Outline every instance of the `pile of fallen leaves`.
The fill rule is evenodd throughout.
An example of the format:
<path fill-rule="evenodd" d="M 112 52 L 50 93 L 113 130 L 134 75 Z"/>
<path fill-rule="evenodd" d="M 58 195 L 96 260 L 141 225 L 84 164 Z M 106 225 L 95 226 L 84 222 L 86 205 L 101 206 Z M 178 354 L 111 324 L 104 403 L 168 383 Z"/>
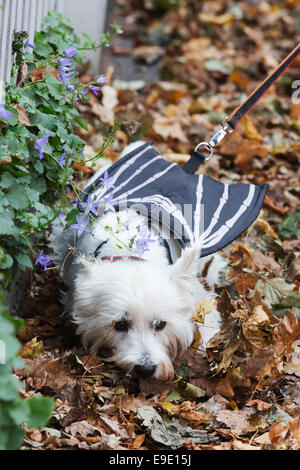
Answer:
<path fill-rule="evenodd" d="M 244 236 L 225 249 L 223 254 L 229 262 L 225 279 L 218 287 L 217 306 L 223 317 L 223 328 L 210 340 L 206 352 L 200 349 L 201 338 L 196 334 L 194 345 L 187 352 L 173 382 L 162 384 L 134 380 L 112 365 L 104 364 L 96 355 L 87 355 L 60 316 L 62 308 L 58 302 L 60 283 L 56 270 L 35 273 L 21 311 L 26 324 L 19 337 L 24 346 L 20 354 L 29 368 L 15 372 L 24 382 L 24 397 L 39 392 L 55 398 L 55 410 L 47 429 L 28 430 L 23 449 L 54 449 L 69 448 L 92 449 L 256 449 L 300 449 L 300 255 L 299 230 L 300 208 L 299 161 L 300 105 L 291 101 L 292 83 L 299 75 L 300 63 L 299 58 L 252 110 L 235 132 L 224 139 L 212 159 L 198 170 L 224 182 L 270 183 L 270 187 L 260 217 Z M 299 42 L 299 2 L 292 0 L 277 2 L 181 1 L 179 7 L 164 12 L 156 7 L 159 2 L 119 0 L 118 5 L 126 38 L 132 41 L 133 47 L 128 49 L 116 42 L 113 49 L 116 56 L 128 56 L 144 73 L 145 81 L 117 79 L 112 66 L 108 71 L 108 83 L 98 97 L 92 96 L 91 104 L 80 104 L 79 109 L 88 122 L 88 130 L 77 130 L 87 142 L 85 156 L 87 163 L 78 168 L 87 178 L 101 165 L 115 161 L 124 146 L 137 138 L 150 139 L 167 160 L 183 164 L 198 141 L 209 140 L 218 128 L 220 123 Z M 115 119 L 123 121 L 115 142 L 95 169 L 87 161 L 96 154 Z M 201 322 L 211 306 L 204 301 L 197 305 L 196 321 Z M 157 64 L 161 74 L 155 82 L 147 83 L 147 70 Z M 88 82 L 90 77 L 84 72 L 80 80 Z"/>

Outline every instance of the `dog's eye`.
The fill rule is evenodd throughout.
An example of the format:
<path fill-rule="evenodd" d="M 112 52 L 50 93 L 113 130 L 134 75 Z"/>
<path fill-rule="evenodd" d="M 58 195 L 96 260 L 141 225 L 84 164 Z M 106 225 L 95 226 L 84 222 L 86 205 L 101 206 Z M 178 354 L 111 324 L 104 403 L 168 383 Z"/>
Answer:
<path fill-rule="evenodd" d="M 155 329 L 156 331 L 160 331 L 164 329 L 166 325 L 166 322 L 164 321 L 159 321 L 155 323 Z"/>
<path fill-rule="evenodd" d="M 128 326 L 129 326 L 127 321 L 125 320 L 121 320 L 123 321 L 119 321 L 114 324 L 114 328 L 118 331 L 126 331 L 128 330 Z"/>

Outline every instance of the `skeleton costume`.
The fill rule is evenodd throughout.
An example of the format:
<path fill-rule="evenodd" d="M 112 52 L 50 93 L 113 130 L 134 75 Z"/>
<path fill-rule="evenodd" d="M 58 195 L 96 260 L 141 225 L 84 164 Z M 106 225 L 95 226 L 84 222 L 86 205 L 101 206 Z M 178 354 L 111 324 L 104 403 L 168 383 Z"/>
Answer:
<path fill-rule="evenodd" d="M 183 248 L 195 243 L 200 244 L 202 257 L 215 253 L 229 244 L 248 228 L 258 216 L 268 188 L 268 184 L 258 185 L 237 183 L 233 184 L 222 183 L 204 175 L 189 174 L 182 168 L 175 163 L 165 161 L 151 143 L 143 143 L 139 147 L 122 157 L 107 169 L 108 175 L 115 187 L 113 191 L 112 200 L 117 211 L 129 207 L 147 216 L 151 227 L 155 221 L 165 234 L 168 230 Z M 96 174 L 91 183 L 86 187 L 81 196 L 81 201 L 85 202 L 91 194 L 95 202 L 106 196 L 112 191 L 104 188 L 100 180 L 103 172 Z"/>

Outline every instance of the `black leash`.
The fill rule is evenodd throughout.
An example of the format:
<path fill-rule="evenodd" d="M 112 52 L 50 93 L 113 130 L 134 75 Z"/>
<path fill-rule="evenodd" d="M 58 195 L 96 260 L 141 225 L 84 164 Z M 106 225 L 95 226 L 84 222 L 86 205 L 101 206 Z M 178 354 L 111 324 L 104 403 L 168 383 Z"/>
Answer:
<path fill-rule="evenodd" d="M 234 109 L 234 110 L 223 122 L 220 129 L 209 142 L 200 142 L 196 147 L 190 159 L 183 167 L 183 168 L 187 173 L 192 174 L 196 171 L 199 165 L 212 158 L 213 154 L 213 148 L 228 134 L 234 131 L 239 123 L 270 87 L 284 72 L 300 53 L 300 43 L 278 66 L 249 96 L 241 105 Z M 202 147 L 209 152 L 209 156 L 206 156 L 198 150 Z"/>

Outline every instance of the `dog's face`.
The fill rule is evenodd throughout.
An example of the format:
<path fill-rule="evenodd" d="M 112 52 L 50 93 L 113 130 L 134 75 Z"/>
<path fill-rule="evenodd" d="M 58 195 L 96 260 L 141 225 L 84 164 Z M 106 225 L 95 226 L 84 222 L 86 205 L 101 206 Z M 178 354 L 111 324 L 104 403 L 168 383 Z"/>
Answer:
<path fill-rule="evenodd" d="M 194 296 L 195 284 L 197 280 L 197 256 L 192 249 L 187 249 L 174 266 L 156 266 L 147 262 L 123 261 L 113 263 L 107 262 L 82 262 L 82 266 L 76 280 L 73 317 L 78 327 L 78 333 L 82 335 L 84 345 L 108 360 L 114 362 L 120 367 L 141 377 L 149 377 L 161 381 L 173 380 L 174 374 L 174 366 L 192 342 L 194 333 L 193 313 L 195 305 Z"/>

